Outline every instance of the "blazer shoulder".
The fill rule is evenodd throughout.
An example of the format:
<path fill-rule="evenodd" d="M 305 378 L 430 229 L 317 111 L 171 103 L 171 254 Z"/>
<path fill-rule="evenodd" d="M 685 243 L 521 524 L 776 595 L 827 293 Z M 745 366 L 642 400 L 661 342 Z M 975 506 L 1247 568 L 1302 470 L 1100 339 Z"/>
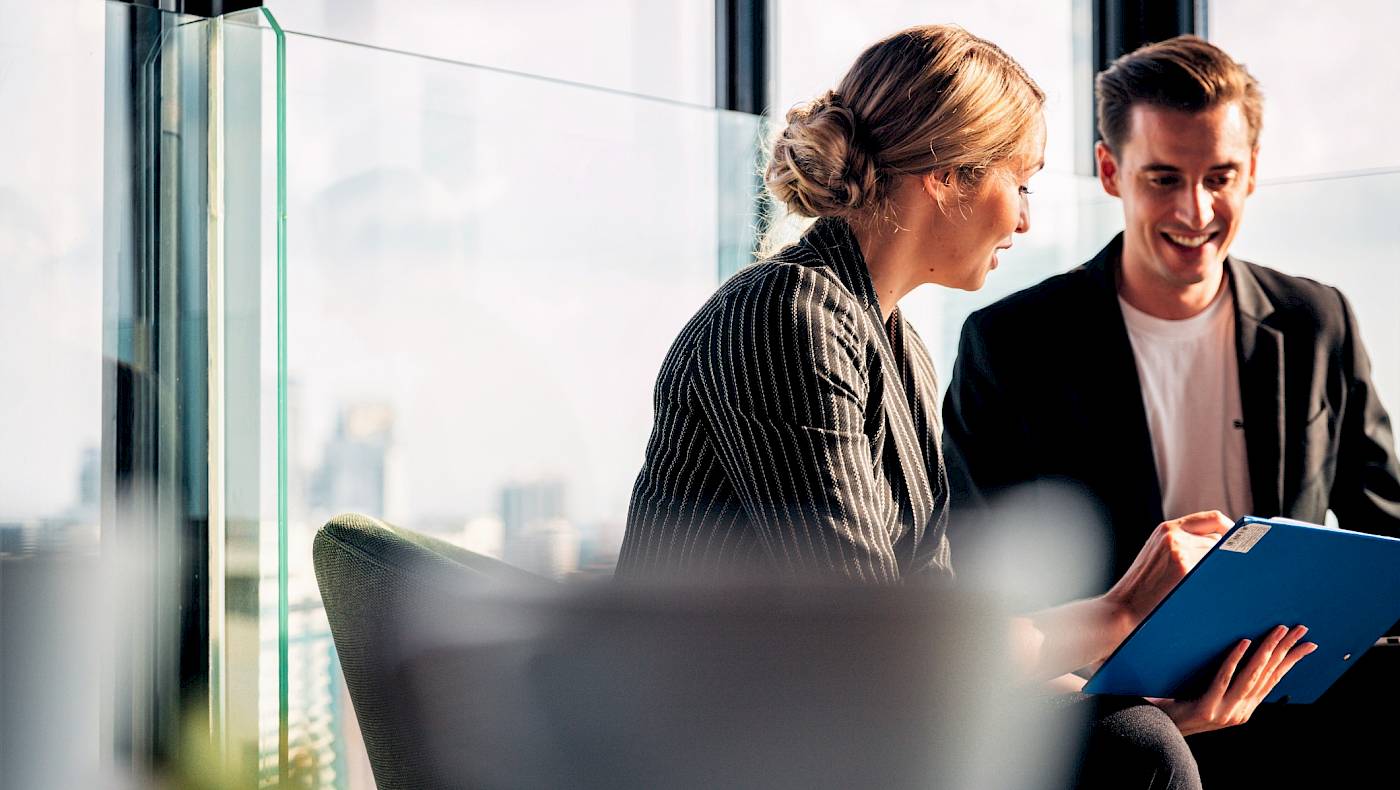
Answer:
<path fill-rule="evenodd" d="M 785 250 L 778 255 L 741 269 L 720 287 L 702 312 L 713 313 L 722 323 L 753 323 L 755 330 L 776 321 L 787 323 L 793 318 L 810 319 L 833 315 L 849 319 L 861 310 L 860 301 L 832 270 L 817 257 L 792 250 Z"/>
<path fill-rule="evenodd" d="M 829 269 L 787 259 L 774 258 L 752 264 L 736 273 L 709 299 L 683 331 L 673 353 L 687 360 L 687 364 L 730 365 L 753 354 L 779 365 L 797 365 L 802 359 L 841 356 L 862 366 L 876 337 L 861 316 L 862 304 Z"/>
<path fill-rule="evenodd" d="M 1023 328 L 1029 320 L 1042 327 L 1049 328 L 1060 324 L 1063 317 L 1100 298 L 1102 285 L 1086 263 L 1069 271 L 1051 276 L 1034 285 L 1015 292 L 971 313 L 964 325 L 981 331 L 994 333 L 1005 327 Z"/>
<path fill-rule="evenodd" d="M 1307 328 L 1311 331 L 1321 333 L 1331 332 L 1346 333 L 1349 309 L 1341 292 L 1335 287 L 1304 276 L 1292 275 L 1253 262 L 1239 261 L 1253 277 L 1268 298 L 1277 316 L 1271 323 Z"/>
<path fill-rule="evenodd" d="M 1287 274 L 1276 269 L 1246 260 L 1240 259 L 1241 263 L 1275 302 L 1275 306 L 1290 306 L 1294 304 L 1336 304 L 1338 291 L 1335 287 L 1304 276 Z"/>

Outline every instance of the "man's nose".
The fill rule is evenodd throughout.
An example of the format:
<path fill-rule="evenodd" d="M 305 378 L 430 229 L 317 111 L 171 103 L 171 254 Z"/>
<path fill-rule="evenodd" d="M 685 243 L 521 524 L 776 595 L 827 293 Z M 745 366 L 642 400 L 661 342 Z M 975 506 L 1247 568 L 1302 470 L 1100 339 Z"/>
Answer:
<path fill-rule="evenodd" d="M 1197 184 L 1183 191 L 1178 207 L 1179 219 L 1193 230 L 1201 230 L 1208 226 L 1214 217 L 1213 206 L 1213 198 L 1209 190 L 1205 188 L 1204 184 Z"/>

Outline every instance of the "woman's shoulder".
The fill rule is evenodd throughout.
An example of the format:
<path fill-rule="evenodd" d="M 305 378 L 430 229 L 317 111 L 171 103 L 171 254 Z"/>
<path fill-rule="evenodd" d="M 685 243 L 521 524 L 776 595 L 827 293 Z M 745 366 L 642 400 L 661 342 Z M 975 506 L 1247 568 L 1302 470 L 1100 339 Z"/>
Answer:
<path fill-rule="evenodd" d="M 816 313 L 853 316 L 860 310 L 859 299 L 824 260 L 803 245 L 793 245 L 738 271 L 721 286 L 711 300 L 711 304 L 725 315 L 735 316 L 734 308 L 746 308 L 751 319 L 767 317 L 781 319 L 785 316 L 809 316 Z"/>
<path fill-rule="evenodd" d="M 688 365 L 704 358 L 728 362 L 765 348 L 769 355 L 796 352 L 805 356 L 838 343 L 848 357 L 864 357 L 866 346 L 878 339 L 878 331 L 867 326 L 860 300 L 822 257 L 799 243 L 740 269 L 716 290 L 687 323 L 672 346 L 671 363 Z"/>
<path fill-rule="evenodd" d="M 815 358 L 832 358 L 837 355 L 860 362 L 878 337 L 863 314 L 859 300 L 825 267 L 785 256 L 776 256 L 753 264 L 735 274 L 710 299 L 692 324 L 688 345 L 695 359 L 709 359 L 729 364 L 756 354 L 797 365 Z"/>

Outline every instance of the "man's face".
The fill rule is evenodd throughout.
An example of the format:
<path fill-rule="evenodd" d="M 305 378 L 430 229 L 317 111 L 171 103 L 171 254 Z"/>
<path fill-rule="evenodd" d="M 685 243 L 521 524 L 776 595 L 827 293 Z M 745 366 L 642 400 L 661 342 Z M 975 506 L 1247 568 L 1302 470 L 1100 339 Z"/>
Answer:
<path fill-rule="evenodd" d="M 1223 261 L 1239 227 L 1245 200 L 1254 191 L 1257 148 L 1251 147 L 1249 125 L 1238 102 L 1227 102 L 1194 114 L 1139 103 L 1131 109 L 1128 133 L 1116 155 L 1100 142 L 1097 151 L 1100 180 L 1106 191 L 1121 198 L 1125 216 L 1124 267 L 1134 269 L 1140 280 L 1151 287 L 1179 293 L 1198 283 L 1217 284 L 1223 273 Z"/>

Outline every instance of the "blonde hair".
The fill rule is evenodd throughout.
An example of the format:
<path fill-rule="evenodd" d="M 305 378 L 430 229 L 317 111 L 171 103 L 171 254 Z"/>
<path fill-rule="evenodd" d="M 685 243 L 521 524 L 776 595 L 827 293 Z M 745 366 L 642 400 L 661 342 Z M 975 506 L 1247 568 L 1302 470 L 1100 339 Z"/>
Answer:
<path fill-rule="evenodd" d="M 1006 161 L 1022 151 L 1046 100 L 1043 92 L 1020 65 L 997 46 L 952 24 L 911 27 L 872 45 L 861 54 L 836 89 L 787 112 L 787 126 L 775 137 L 764 177 L 772 197 L 803 217 L 841 217 L 855 221 L 888 214 L 891 187 L 899 176 L 950 170 L 960 190 L 974 186 L 990 166 Z"/>

